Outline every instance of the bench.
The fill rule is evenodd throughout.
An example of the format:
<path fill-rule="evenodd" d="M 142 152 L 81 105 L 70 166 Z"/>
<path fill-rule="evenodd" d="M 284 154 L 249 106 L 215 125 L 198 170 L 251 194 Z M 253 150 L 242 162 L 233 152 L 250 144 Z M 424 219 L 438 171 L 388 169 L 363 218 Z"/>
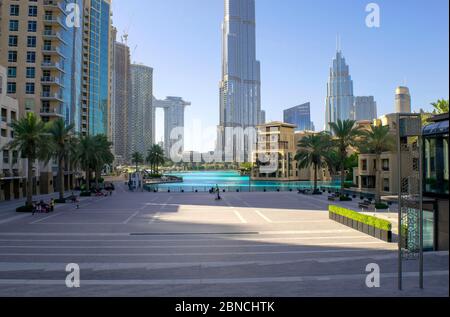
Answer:
<path fill-rule="evenodd" d="M 363 210 L 365 209 L 370 210 L 368 209 L 372 209 L 372 203 L 368 201 L 363 201 L 365 202 L 361 202 L 358 204 L 359 208 L 363 209 Z"/>

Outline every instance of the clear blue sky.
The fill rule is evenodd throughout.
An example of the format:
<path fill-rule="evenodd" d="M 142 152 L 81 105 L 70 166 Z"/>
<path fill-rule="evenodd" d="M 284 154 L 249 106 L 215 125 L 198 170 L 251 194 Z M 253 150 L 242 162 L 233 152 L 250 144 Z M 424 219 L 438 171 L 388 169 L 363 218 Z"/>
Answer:
<path fill-rule="evenodd" d="M 322 130 L 324 123 L 326 85 L 330 65 L 336 49 L 336 34 L 341 34 L 343 53 L 347 60 L 354 83 L 355 95 L 374 95 L 377 102 L 379 115 L 393 112 L 395 87 L 406 82 L 412 92 L 413 110 L 430 109 L 429 104 L 438 98 L 449 98 L 449 0 L 256 0 L 257 12 L 257 56 L 262 66 L 262 106 L 267 112 L 267 120 L 282 120 L 283 109 L 310 101 L 312 106 L 312 118 L 317 128 Z M 202 126 L 217 126 L 219 118 L 219 92 L 218 85 L 221 75 L 221 24 L 223 17 L 223 0 L 113 0 L 113 19 L 120 35 L 127 29 L 129 34 L 129 45 L 134 52 L 132 60 L 154 67 L 154 94 L 158 99 L 169 95 L 180 96 L 193 103 L 187 112 L 188 130 L 193 120 L 201 120 Z M 376 2 L 381 8 L 381 28 L 369 29 L 365 24 L 366 14 L 365 7 L 370 2 Z M 187 149 L 204 150 L 212 149 L 215 134 L 209 142 L 199 142 L 195 146 L 189 139 Z M 160 140 L 162 126 L 159 122 L 157 127 Z"/>

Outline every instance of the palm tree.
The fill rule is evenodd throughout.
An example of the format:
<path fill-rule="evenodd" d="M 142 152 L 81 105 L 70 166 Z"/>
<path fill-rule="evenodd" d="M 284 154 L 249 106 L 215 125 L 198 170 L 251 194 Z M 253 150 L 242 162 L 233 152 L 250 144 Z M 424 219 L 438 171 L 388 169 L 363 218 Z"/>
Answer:
<path fill-rule="evenodd" d="M 94 138 L 88 135 L 84 136 L 79 140 L 76 152 L 76 161 L 80 164 L 86 175 L 86 190 L 90 192 L 91 168 L 95 164 L 96 156 L 96 152 Z"/>
<path fill-rule="evenodd" d="M 370 130 L 364 132 L 363 141 L 360 146 L 361 153 L 370 154 L 376 154 L 376 189 L 375 200 L 377 204 L 381 203 L 381 171 L 382 167 L 381 160 L 381 153 L 391 151 L 395 148 L 395 140 L 394 136 L 390 132 L 390 128 L 387 126 L 371 126 Z"/>
<path fill-rule="evenodd" d="M 59 199 L 64 201 L 64 193 L 65 189 L 64 184 L 64 166 L 68 161 L 69 155 L 71 151 L 70 149 L 72 145 L 71 139 L 74 137 L 73 133 L 74 125 L 72 124 L 67 127 L 63 119 L 59 119 L 49 123 L 46 127 L 46 129 L 50 136 L 51 141 L 53 144 L 53 151 L 49 155 L 49 160 L 54 157 L 57 161 L 58 165 L 58 177 L 57 175 L 58 183 Z"/>
<path fill-rule="evenodd" d="M 97 190 L 99 187 L 99 181 L 101 174 L 102 169 L 107 165 L 114 163 L 114 156 L 111 151 L 112 143 L 108 141 L 107 135 L 100 134 L 102 135 L 97 135 L 93 137 L 93 140 L 96 154 L 94 159 L 92 168 L 95 172 L 95 179 Z"/>
<path fill-rule="evenodd" d="M 441 114 L 448 113 L 449 111 L 449 101 L 444 99 L 440 100 L 438 100 L 438 101 L 431 104 L 434 108 L 434 114 Z"/>
<path fill-rule="evenodd" d="M 341 182 L 341 195 L 344 195 L 345 185 L 345 163 L 347 159 L 348 153 L 349 148 L 358 146 L 359 137 L 363 134 L 362 133 L 361 129 L 356 125 L 356 121 L 352 120 L 337 120 L 339 121 L 330 123 L 331 130 L 334 137 L 339 157 L 340 174 Z"/>
<path fill-rule="evenodd" d="M 318 181 L 318 169 L 323 166 L 327 160 L 331 145 L 331 139 L 329 135 L 325 133 L 319 133 L 321 134 L 310 135 L 303 138 L 299 141 L 298 146 L 299 149 L 295 157 L 298 162 L 298 169 L 307 168 L 313 166 L 314 170 L 314 193 L 318 193 L 317 185 Z"/>
<path fill-rule="evenodd" d="M 33 165 L 36 160 L 47 160 L 49 151 L 52 151 L 52 146 L 51 142 L 48 142 L 48 135 L 45 129 L 45 124 L 32 112 L 26 114 L 26 116 L 15 122 L 10 125 L 13 130 L 15 135 L 14 139 L 10 143 L 6 145 L 6 148 L 17 151 L 21 154 L 22 158 L 27 158 L 27 175 L 26 206 L 31 208 L 33 201 L 32 197 L 33 189 Z"/>
<path fill-rule="evenodd" d="M 164 151 L 160 145 L 154 145 L 149 149 L 148 153 L 148 157 L 147 155 L 146 161 L 151 165 L 152 173 L 157 174 L 159 173 L 159 166 L 163 165 L 165 162 Z"/>
<path fill-rule="evenodd" d="M 132 155 L 132 160 L 131 158 L 132 163 L 136 165 L 136 173 L 138 170 L 138 165 L 143 162 L 143 158 L 142 154 L 138 152 L 134 152 Z"/>

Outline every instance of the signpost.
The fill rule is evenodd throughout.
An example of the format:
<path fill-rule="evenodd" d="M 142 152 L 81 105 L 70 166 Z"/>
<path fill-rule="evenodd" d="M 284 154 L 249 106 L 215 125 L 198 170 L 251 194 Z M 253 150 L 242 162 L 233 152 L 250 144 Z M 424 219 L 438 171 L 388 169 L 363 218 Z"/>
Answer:
<path fill-rule="evenodd" d="M 401 291 L 403 287 L 403 262 L 411 260 L 419 260 L 419 282 L 420 288 L 423 288 L 423 184 L 423 161 L 422 138 L 422 123 L 420 114 L 404 114 L 402 113 L 397 115 L 397 142 L 398 164 L 398 182 L 399 186 L 398 201 L 399 211 L 398 220 L 399 224 L 398 231 L 398 286 Z"/>

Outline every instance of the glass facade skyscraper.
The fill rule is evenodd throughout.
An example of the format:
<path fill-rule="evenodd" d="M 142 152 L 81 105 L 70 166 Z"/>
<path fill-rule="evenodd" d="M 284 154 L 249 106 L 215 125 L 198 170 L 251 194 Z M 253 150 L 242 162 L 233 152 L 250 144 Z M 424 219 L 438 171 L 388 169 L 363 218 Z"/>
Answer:
<path fill-rule="evenodd" d="M 377 104 L 373 96 L 357 96 L 359 97 L 355 97 L 354 108 L 354 120 L 359 121 L 367 120 L 371 121 L 376 119 L 377 117 Z"/>
<path fill-rule="evenodd" d="M 222 27 L 223 44 L 222 49 L 222 80 L 220 83 L 220 119 L 218 139 L 218 150 L 224 152 L 225 140 L 226 139 L 225 132 L 227 128 L 233 128 L 240 127 L 244 128 L 251 127 L 255 127 L 261 123 L 261 98 L 260 63 L 256 58 L 256 31 L 255 0 L 224 0 L 225 9 L 224 20 Z"/>
<path fill-rule="evenodd" d="M 299 105 L 295 107 L 288 109 L 284 111 L 284 123 L 288 123 L 291 124 L 296 125 L 296 131 L 311 131 L 314 129 L 311 120 L 310 103 L 304 103 L 306 104 Z"/>
<path fill-rule="evenodd" d="M 110 0 L 85 0 L 84 33 L 84 49 L 83 54 L 84 58 L 83 81 L 83 102 L 81 120 L 81 130 L 83 134 L 95 135 L 102 134 L 109 135 L 109 129 L 110 121 L 109 117 L 111 98 L 110 94 L 112 61 L 111 56 L 111 33 L 112 29 L 111 20 L 111 4 Z"/>
<path fill-rule="evenodd" d="M 354 102 L 353 83 L 352 79 L 350 75 L 349 68 L 341 51 L 337 50 L 335 58 L 333 60 L 332 66 L 330 69 L 329 78 L 327 86 L 326 112 L 325 125 L 325 130 L 330 131 L 330 123 L 342 120 L 353 119 L 353 106 Z"/>

